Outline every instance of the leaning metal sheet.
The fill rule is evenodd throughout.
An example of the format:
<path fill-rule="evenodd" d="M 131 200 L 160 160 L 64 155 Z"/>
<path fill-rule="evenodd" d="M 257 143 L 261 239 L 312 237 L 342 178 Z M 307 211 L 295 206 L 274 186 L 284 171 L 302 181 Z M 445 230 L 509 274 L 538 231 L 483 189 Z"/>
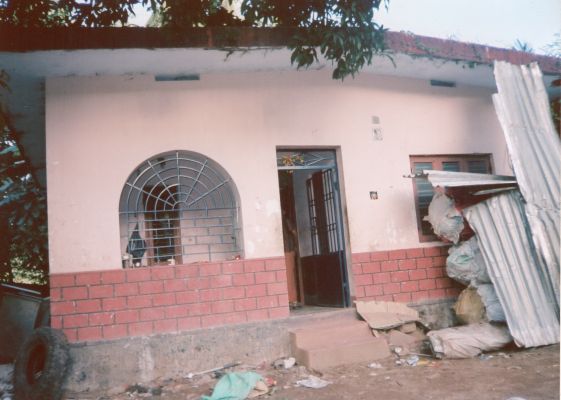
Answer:
<path fill-rule="evenodd" d="M 551 117 L 550 109 L 541 71 L 536 63 L 527 66 L 516 66 L 503 62 L 495 62 L 495 75 L 498 91 L 493 97 L 495 108 L 504 132 L 515 175 L 526 204 L 525 211 L 531 231 L 533 241 L 539 254 L 544 260 L 548 270 L 548 276 L 555 290 L 557 302 L 559 301 L 560 257 L 561 152 L 561 142 L 555 130 Z"/>
<path fill-rule="evenodd" d="M 549 278 L 548 271 L 534 244 L 520 193 L 514 190 L 493 197 L 464 210 L 464 214 L 475 232 L 493 284 L 505 312 L 509 329 L 517 345 L 524 347 L 540 346 L 559 342 L 559 308 L 555 292 Z"/>

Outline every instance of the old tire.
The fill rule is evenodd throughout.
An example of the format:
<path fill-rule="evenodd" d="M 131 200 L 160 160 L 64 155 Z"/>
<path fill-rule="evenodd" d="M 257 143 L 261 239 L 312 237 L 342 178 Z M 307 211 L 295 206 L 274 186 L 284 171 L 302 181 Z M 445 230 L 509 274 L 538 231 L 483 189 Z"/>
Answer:
<path fill-rule="evenodd" d="M 65 336 L 61 331 L 46 327 L 42 327 L 33 331 L 29 338 L 23 343 L 16 357 L 14 372 L 14 392 L 16 400 L 60 400 L 63 392 L 63 386 L 69 366 L 69 355 L 68 344 Z"/>

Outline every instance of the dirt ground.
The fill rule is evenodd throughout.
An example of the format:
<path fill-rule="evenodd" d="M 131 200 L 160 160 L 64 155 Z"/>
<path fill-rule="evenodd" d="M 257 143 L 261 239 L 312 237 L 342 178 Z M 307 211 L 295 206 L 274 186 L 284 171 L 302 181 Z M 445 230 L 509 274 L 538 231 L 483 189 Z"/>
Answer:
<path fill-rule="evenodd" d="M 334 368 L 320 372 L 307 370 L 299 365 L 286 370 L 274 368 L 264 363 L 260 366 L 237 366 L 234 371 L 252 370 L 277 382 L 271 392 L 258 398 L 271 400 L 354 399 L 390 399 L 401 400 L 424 399 L 438 399 L 455 400 L 459 399 L 506 400 L 513 397 L 527 400 L 560 399 L 560 349 L 558 345 L 524 350 L 512 349 L 491 353 L 487 356 L 460 360 L 438 360 L 422 357 L 416 366 L 396 365 L 396 358 L 383 359 L 377 369 L 365 364 L 357 364 Z M 209 374 L 190 379 L 184 378 L 164 381 L 156 381 L 149 384 L 131 386 L 127 392 L 118 393 L 116 388 L 112 393 L 96 393 L 66 394 L 65 400 L 92 399 L 98 400 L 153 399 L 188 400 L 198 399 L 203 395 L 210 395 L 217 379 Z M 311 374 L 333 383 L 321 389 L 313 389 L 297 386 L 296 381 L 307 378 Z"/>

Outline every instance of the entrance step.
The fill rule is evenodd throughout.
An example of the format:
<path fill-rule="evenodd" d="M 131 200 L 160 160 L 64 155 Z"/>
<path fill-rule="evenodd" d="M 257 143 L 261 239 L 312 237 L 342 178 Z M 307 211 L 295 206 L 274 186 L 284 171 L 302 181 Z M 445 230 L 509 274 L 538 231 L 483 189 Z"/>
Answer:
<path fill-rule="evenodd" d="M 374 337 L 366 322 L 348 318 L 336 318 L 332 320 L 322 320 L 312 322 L 304 326 L 289 330 L 291 350 L 298 363 L 310 369 L 319 370 L 340 365 L 355 363 L 368 362 L 385 358 L 391 355 L 386 340 Z"/>

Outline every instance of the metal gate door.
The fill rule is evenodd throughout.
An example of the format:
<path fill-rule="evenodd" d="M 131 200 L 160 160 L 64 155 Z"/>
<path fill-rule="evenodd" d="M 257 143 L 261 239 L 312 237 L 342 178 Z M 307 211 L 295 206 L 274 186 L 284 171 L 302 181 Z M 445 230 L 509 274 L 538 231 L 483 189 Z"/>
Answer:
<path fill-rule="evenodd" d="M 309 288 L 307 302 L 325 306 L 348 306 L 349 298 L 345 258 L 340 200 L 336 169 L 332 168 L 316 172 L 307 181 L 307 191 L 310 221 L 313 256 L 306 257 L 302 259 L 305 272 L 304 277 L 304 286 Z"/>

